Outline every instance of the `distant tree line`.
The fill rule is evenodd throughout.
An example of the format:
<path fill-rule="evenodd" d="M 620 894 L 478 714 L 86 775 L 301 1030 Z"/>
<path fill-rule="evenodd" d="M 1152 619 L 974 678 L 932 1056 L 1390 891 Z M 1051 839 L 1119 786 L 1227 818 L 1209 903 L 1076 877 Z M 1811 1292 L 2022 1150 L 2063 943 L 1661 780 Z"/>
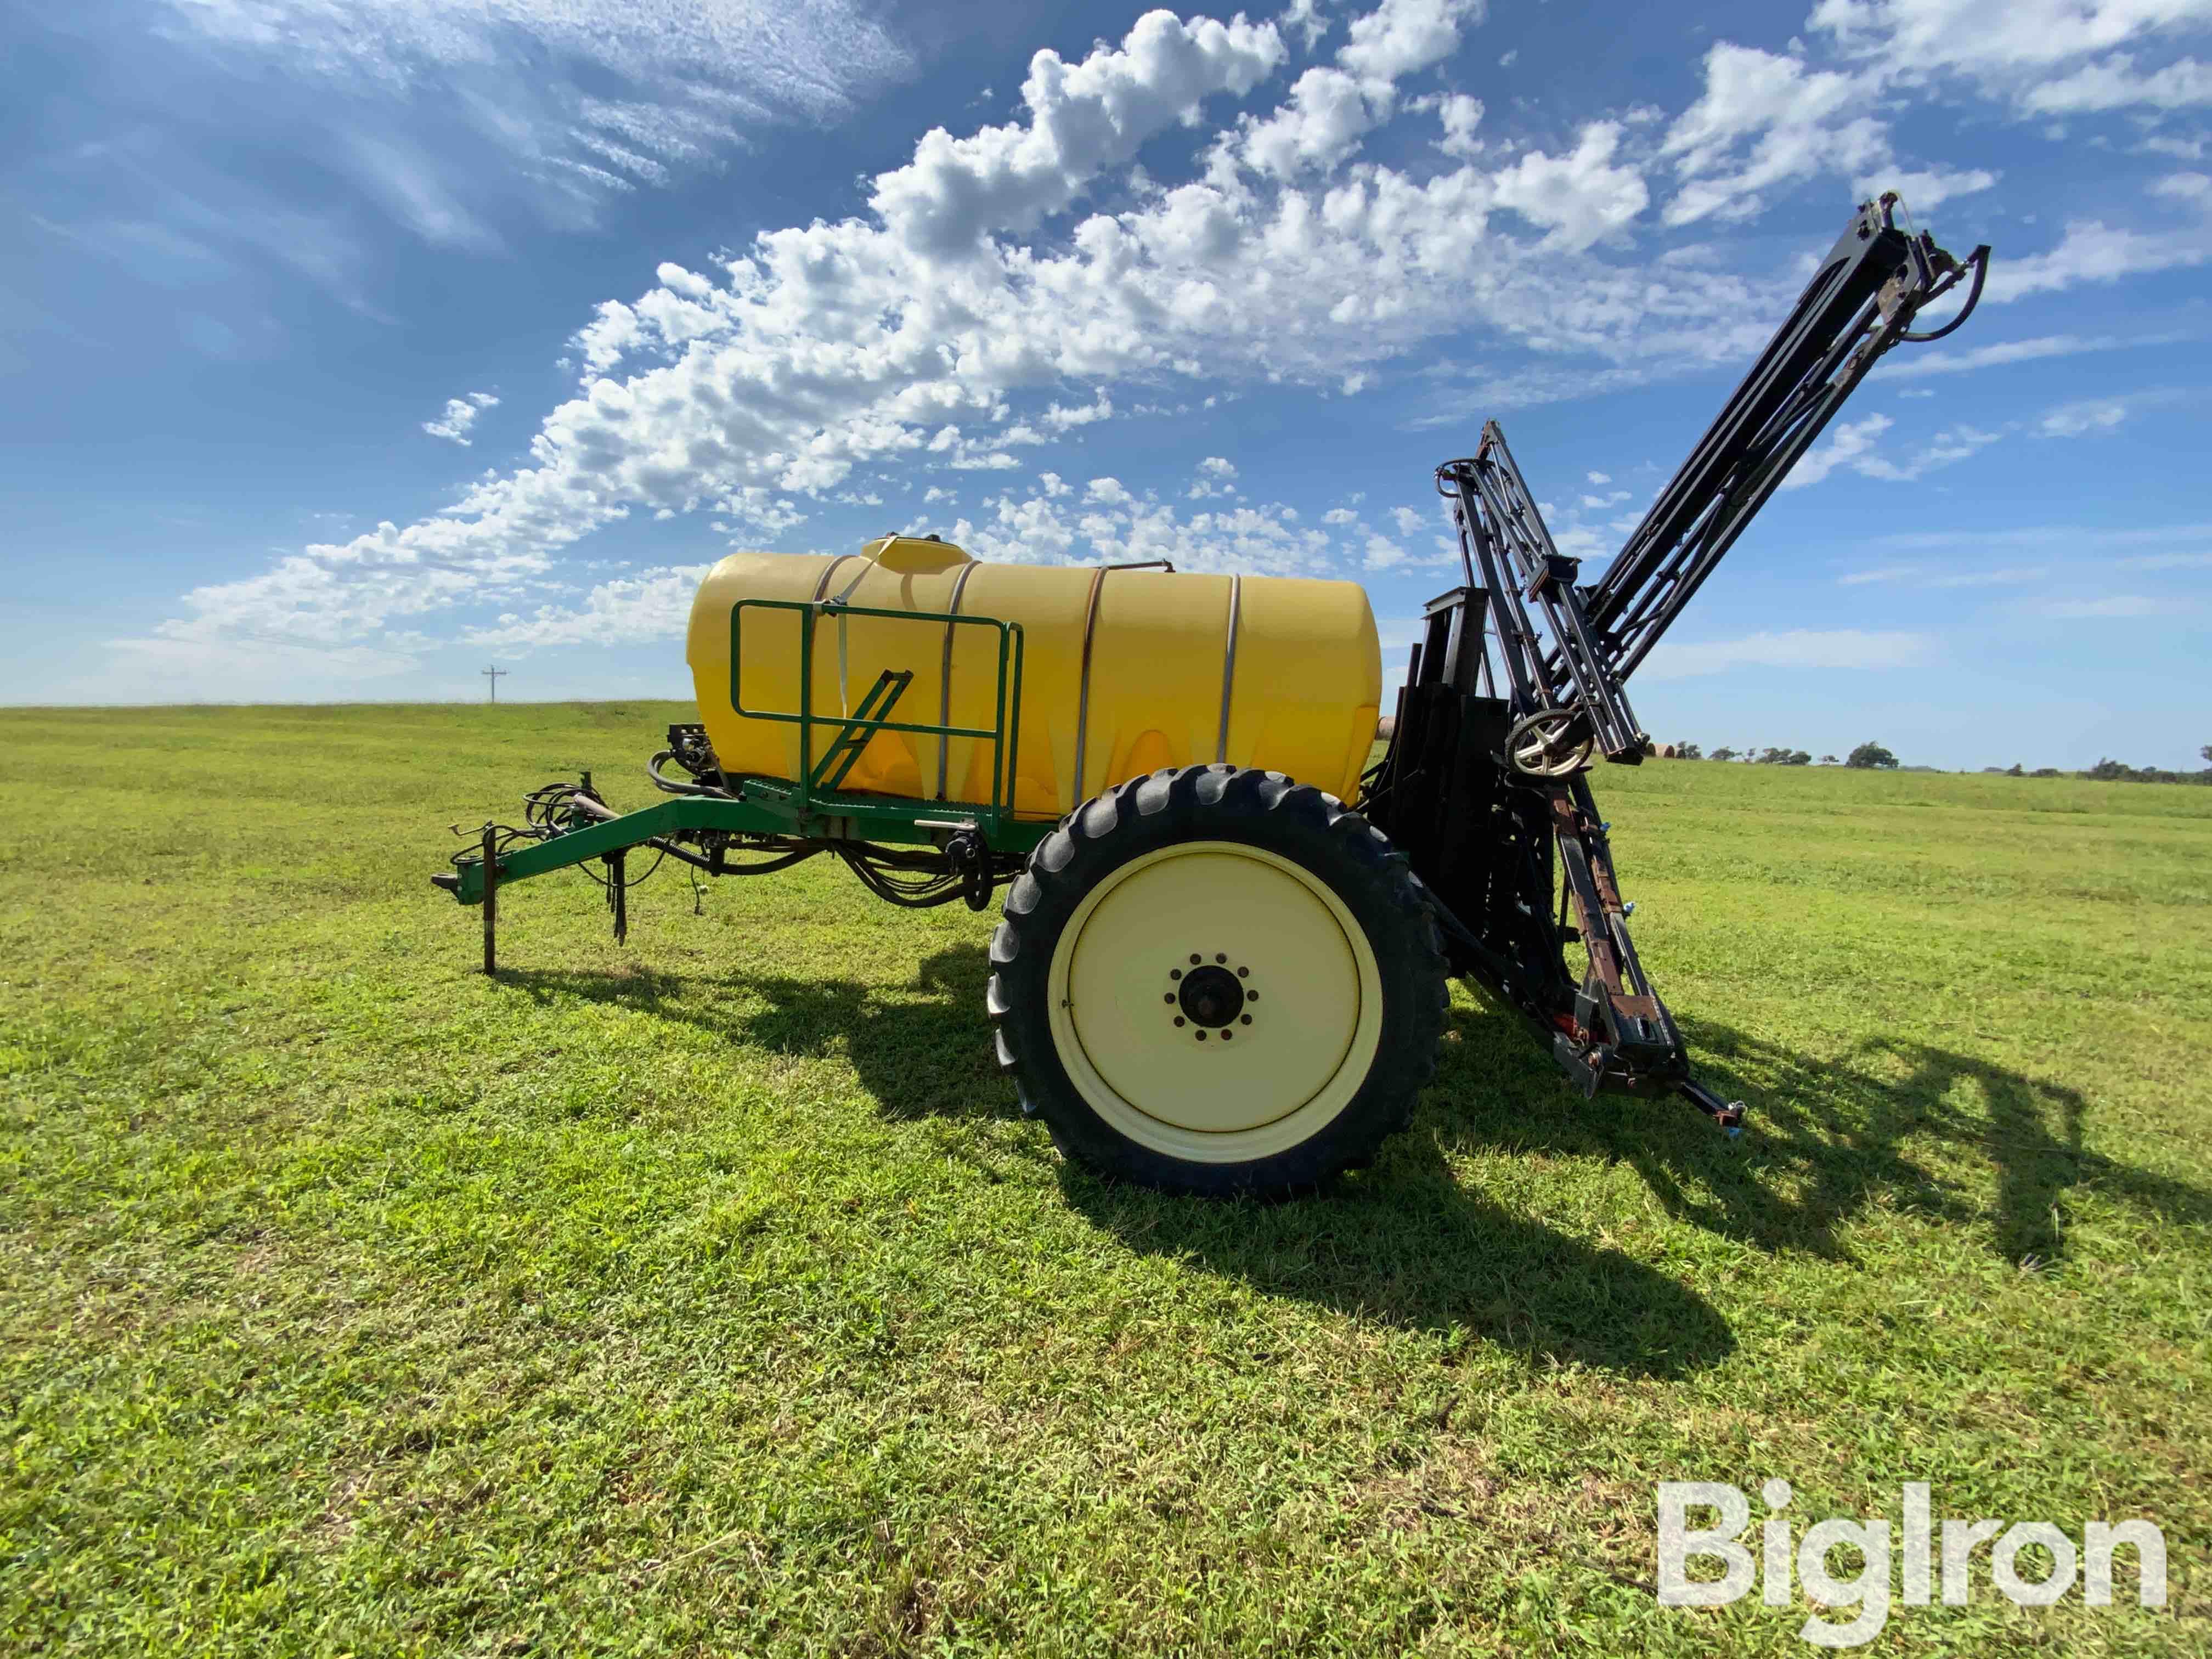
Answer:
<path fill-rule="evenodd" d="M 2182 772 L 2154 768 L 2137 768 L 2108 758 L 2101 758 L 2094 767 L 2070 775 L 2092 781 L 2212 784 L 2212 744 L 2201 747 L 2199 755 L 2209 763 L 2204 771 Z M 1813 757 L 1808 751 L 1770 745 L 1754 751 L 1723 745 L 1706 753 L 1698 743 L 1670 744 L 1665 752 L 1672 758 L 1795 766 L 1813 763 Z M 1894 753 L 1879 743 L 1870 741 L 1858 745 L 1839 762 L 1834 754 L 1820 756 L 1819 763 L 1861 769 L 1898 769 L 1901 763 Z M 2017 763 L 2008 768 L 1984 767 L 1984 771 L 2013 776 L 2054 777 L 2069 775 L 2056 768 L 2042 768 L 2028 772 Z"/>
<path fill-rule="evenodd" d="M 1768 746 L 1755 751 L 1722 745 L 1707 755 L 1695 742 L 1672 745 L 1670 757 L 1683 759 L 1709 759 L 1723 762 L 1740 760 L 1748 763 L 1798 766 L 1814 763 L 1814 757 L 1808 751 L 1784 747 Z M 1895 769 L 1900 764 L 1896 757 L 1881 744 L 1870 743 L 1859 745 L 1841 763 L 1834 754 L 1820 756 L 1820 764 L 1843 764 L 1859 769 Z"/>
<path fill-rule="evenodd" d="M 2089 779 L 2109 781 L 2212 784 L 2212 766 L 2202 771 L 2181 772 L 2155 768 L 2138 768 L 2109 758 L 2100 758 L 2095 766 L 2080 775 Z M 2199 755 L 2209 762 L 2212 762 L 2212 745 L 2205 745 Z"/>

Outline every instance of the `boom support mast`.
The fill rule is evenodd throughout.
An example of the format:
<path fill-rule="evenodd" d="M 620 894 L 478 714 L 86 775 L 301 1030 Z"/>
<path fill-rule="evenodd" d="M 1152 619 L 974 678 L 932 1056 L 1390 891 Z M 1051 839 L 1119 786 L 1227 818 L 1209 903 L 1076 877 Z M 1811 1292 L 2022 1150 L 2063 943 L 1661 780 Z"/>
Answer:
<path fill-rule="evenodd" d="M 1583 775 L 1597 751 L 1618 763 L 1639 764 L 1650 744 L 1627 698 L 1626 683 L 1882 354 L 1900 343 L 1938 339 L 1962 324 L 1980 298 L 1990 250 L 1984 245 L 1957 261 L 1926 234 L 1899 228 L 1895 195 L 1861 205 L 1751 369 L 1595 585 L 1579 583 L 1579 562 L 1560 553 L 1496 422 L 1486 423 L 1474 456 L 1445 462 L 1436 473 L 1459 538 L 1465 585 L 1431 603 L 1425 638 L 1416 645 L 1389 753 L 1369 777 L 1362 809 L 1406 851 L 1439 906 L 1452 964 L 1528 1017 L 1549 1037 L 1559 1062 L 1585 1091 L 1675 1089 L 1731 1127 L 1737 1111 L 1691 1079 L 1681 1036 L 1637 959 L 1602 823 Z M 1941 329 L 1911 331 L 1917 312 L 1968 281 L 1966 304 Z M 1561 951 L 1579 943 L 1587 964 L 1577 981 Z"/>
<path fill-rule="evenodd" d="M 1469 584 L 1486 591 L 1516 717 L 1571 709 L 1572 721 L 1553 721 L 1552 744 L 1589 736 L 1611 761 L 1636 764 L 1647 741 L 1625 696 L 1624 684 L 1883 353 L 1902 341 L 1933 339 L 1959 325 L 1978 301 L 1988 264 L 1986 245 L 1958 262 L 1924 233 L 1911 234 L 1896 225 L 1896 197 L 1861 206 L 1753 368 L 1595 585 L 1577 586 L 1578 562 L 1560 556 L 1494 421 L 1486 425 L 1475 455 L 1438 468 L 1438 489 L 1451 501 Z M 1920 309 L 1972 274 L 1966 307 L 1939 332 L 1915 335 L 1910 326 Z"/>

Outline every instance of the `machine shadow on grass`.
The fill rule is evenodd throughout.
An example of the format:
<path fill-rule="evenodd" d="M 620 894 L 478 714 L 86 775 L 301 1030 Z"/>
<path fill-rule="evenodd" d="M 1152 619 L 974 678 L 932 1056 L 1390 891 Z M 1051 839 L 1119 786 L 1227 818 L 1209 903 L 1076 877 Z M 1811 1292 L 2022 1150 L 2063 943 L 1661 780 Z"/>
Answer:
<path fill-rule="evenodd" d="M 1699 1076 L 1721 1094 L 1748 1102 L 1744 1135 L 1734 1139 L 1711 1130 L 1684 1102 L 1606 1095 L 1589 1101 L 1559 1085 L 1514 1023 L 1492 1012 L 1457 1012 L 1430 1098 L 1445 1144 L 1614 1158 L 1631 1165 L 1674 1218 L 1766 1250 L 1797 1249 L 1841 1260 L 1838 1224 L 1876 1200 L 1967 1232 L 1979 1247 L 2022 1266 L 2051 1267 L 2065 1257 L 2064 1196 L 2086 1184 L 2172 1224 L 2212 1224 L 2212 1193 L 2085 1149 L 2087 1103 L 2078 1091 L 1932 1045 L 1886 1037 L 1862 1038 L 1840 1056 L 1813 1057 L 1707 1019 L 1681 1021 Z M 1994 1174 L 1995 1194 L 1985 1201 L 1966 1189 L 1978 1164 Z"/>
<path fill-rule="evenodd" d="M 1415 1135 L 1394 1139 L 1371 1168 L 1341 1179 L 1325 1194 L 1275 1203 L 1174 1199 L 1141 1189 L 1109 1186 L 1073 1164 L 1061 1164 L 1060 1182 L 1071 1206 L 1133 1249 L 1184 1259 L 1269 1294 L 1319 1304 L 1354 1316 L 1495 1346 L 1534 1365 L 1566 1363 L 1644 1376 L 1684 1376 L 1720 1362 L 1736 1346 L 1728 1324 L 1706 1299 L 1674 1279 L 1616 1250 L 1591 1245 L 1511 1212 L 1455 1181 L 1430 1139 Z"/>
<path fill-rule="evenodd" d="M 738 973 L 687 975 L 642 969 L 630 973 L 502 969 L 498 977 L 538 997 L 567 996 L 616 1003 L 688 1024 L 729 1042 L 787 1056 L 844 1055 L 884 1117 L 896 1121 L 933 1117 L 1004 1118 L 1017 1115 L 1016 1093 L 993 1063 L 989 1024 L 982 1008 L 988 958 L 982 946 L 963 944 L 924 959 L 904 990 L 848 979 Z"/>
<path fill-rule="evenodd" d="M 1075 1166 L 1054 1161 L 1070 1207 L 1138 1250 L 1180 1257 L 1264 1291 L 1402 1326 L 1462 1333 L 1538 1361 L 1555 1358 L 1644 1375 L 1675 1374 L 1715 1363 L 1734 1348 L 1726 1324 L 1705 1301 L 1671 1279 L 1615 1251 L 1592 1247 L 1511 1212 L 1455 1182 L 1431 1138 L 1399 1137 L 1375 1167 L 1320 1197 L 1278 1204 L 1201 1202 L 1105 1185 Z M 928 957 L 906 988 L 787 975 L 507 970 L 501 977 L 539 999 L 577 997 L 617 1003 L 694 1025 L 719 1037 L 782 1054 L 842 1055 L 888 1119 L 1013 1117 L 1016 1092 L 994 1066 L 982 994 L 989 964 L 981 945 L 961 945 Z"/>
<path fill-rule="evenodd" d="M 2212 1221 L 2212 1194 L 2082 1149 L 2086 1104 L 2076 1091 L 1927 1045 L 1868 1038 L 1841 1060 L 1809 1058 L 1713 1022 L 1685 1022 L 1707 1080 L 1753 1106 L 1745 1137 L 1728 1139 L 1680 1101 L 1573 1094 L 1515 1020 L 1491 1010 L 1458 1010 L 1411 1133 L 1387 1142 L 1376 1164 L 1320 1197 L 1272 1205 L 1198 1202 L 1103 1184 L 1074 1165 L 1056 1165 L 1070 1206 L 1136 1249 L 1187 1259 L 1263 1290 L 1403 1326 L 1466 1334 L 1514 1352 L 1645 1375 L 1681 1374 L 1717 1362 L 1735 1342 L 1711 1305 L 1663 1273 L 1516 1215 L 1455 1179 L 1447 1155 L 1486 1150 L 1606 1158 L 1628 1164 L 1675 1218 L 1768 1250 L 1796 1249 L 1841 1259 L 1838 1224 L 1878 1198 L 1980 1237 L 2009 1260 L 2050 1264 L 2063 1256 L 2063 1195 L 2085 1182 L 2176 1222 Z M 797 975 L 507 970 L 501 979 L 538 996 L 620 1002 L 777 1054 L 842 1055 L 886 1118 L 1006 1118 L 1018 1110 L 1014 1091 L 993 1066 L 982 993 L 989 966 L 981 944 L 960 944 L 926 959 L 906 988 Z M 1960 1178 L 1978 1163 L 1996 1171 L 1994 1204 L 1970 1198 Z"/>

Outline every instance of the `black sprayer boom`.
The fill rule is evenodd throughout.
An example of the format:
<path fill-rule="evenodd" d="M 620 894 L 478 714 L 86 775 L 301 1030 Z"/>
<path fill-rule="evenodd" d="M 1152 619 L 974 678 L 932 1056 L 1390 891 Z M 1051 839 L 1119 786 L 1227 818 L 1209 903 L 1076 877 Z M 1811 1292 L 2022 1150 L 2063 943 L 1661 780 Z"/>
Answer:
<path fill-rule="evenodd" d="M 1407 853 L 1443 919 L 1450 963 L 1536 1023 L 1566 1072 L 1586 1091 L 1677 1090 L 1731 1128 L 1741 1113 L 1691 1079 L 1680 1035 L 1637 960 L 1607 844 L 1585 776 L 1596 752 L 1618 763 L 1639 764 L 1651 746 L 1626 697 L 1626 682 L 1881 356 L 1899 343 L 1938 339 L 1960 325 L 1978 302 L 1989 266 L 1986 245 L 1957 261 L 1926 234 L 1899 228 L 1894 195 L 1861 206 L 1753 368 L 1597 583 L 1579 584 L 1579 562 L 1559 553 L 1495 421 L 1486 425 L 1474 457 L 1445 462 L 1435 475 L 1459 538 L 1465 584 L 1432 601 L 1400 698 L 1390 748 L 1368 778 L 1361 810 Z M 1916 313 L 1965 281 L 1970 283 L 1960 313 L 1938 329 L 1913 332 Z M 1576 975 L 1562 949 L 1580 945 L 1586 966 Z"/>

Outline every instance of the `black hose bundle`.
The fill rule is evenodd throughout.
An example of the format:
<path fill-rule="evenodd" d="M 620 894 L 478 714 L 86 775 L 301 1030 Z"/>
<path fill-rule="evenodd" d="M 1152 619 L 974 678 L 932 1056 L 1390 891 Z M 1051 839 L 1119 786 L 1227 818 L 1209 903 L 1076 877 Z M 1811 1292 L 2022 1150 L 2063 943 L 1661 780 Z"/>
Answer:
<path fill-rule="evenodd" d="M 990 891 L 1012 881 L 1020 873 L 1025 861 L 1015 854 L 986 854 L 987 863 L 946 856 L 902 852 L 865 842 L 834 842 L 827 844 L 873 895 L 901 908 L 933 908 L 964 898 L 974 909 L 988 903 Z"/>

